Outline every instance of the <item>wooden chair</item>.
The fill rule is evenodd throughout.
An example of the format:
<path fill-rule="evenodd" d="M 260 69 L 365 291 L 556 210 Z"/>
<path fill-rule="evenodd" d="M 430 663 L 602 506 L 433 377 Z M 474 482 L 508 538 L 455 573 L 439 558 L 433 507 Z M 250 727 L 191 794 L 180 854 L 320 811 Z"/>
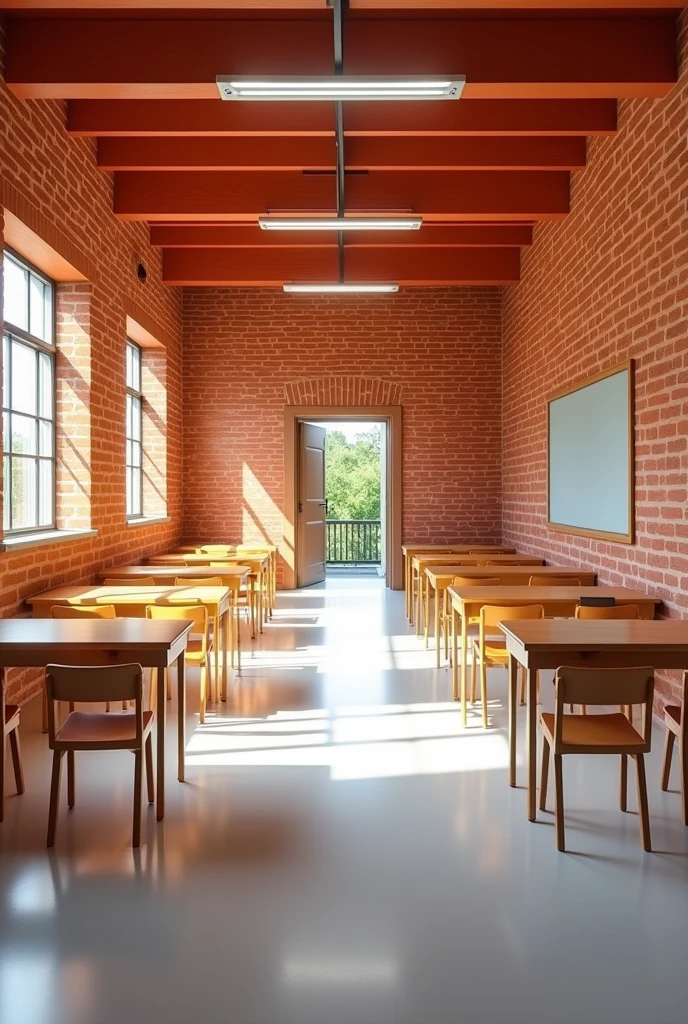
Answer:
<path fill-rule="evenodd" d="M 75 804 L 75 752 L 83 750 L 131 750 L 135 757 L 132 846 L 140 846 L 142 765 L 145 754 L 148 800 L 152 804 L 154 800 L 152 737 L 153 712 L 143 710 L 143 679 L 141 666 L 136 663 L 101 667 L 47 666 L 46 683 L 48 698 L 48 724 L 49 746 L 53 754 L 47 846 L 52 847 L 55 841 L 60 791 L 62 758 L 67 753 L 68 791 L 68 805 L 71 810 Z M 57 701 L 68 702 L 71 708 L 75 703 L 95 703 L 102 701 L 134 701 L 135 711 L 116 715 L 89 712 L 71 711 L 61 726 L 57 725 L 55 709 Z"/>
<path fill-rule="evenodd" d="M 248 586 L 244 585 L 238 591 L 236 597 L 237 621 L 237 639 L 240 646 L 240 615 L 242 610 L 246 612 L 246 621 L 248 626 L 252 627 L 256 611 L 252 604 L 251 592 Z M 226 567 L 227 562 L 210 563 L 210 568 L 217 568 Z M 231 664 L 234 668 L 234 652 L 232 649 L 231 656 Z M 236 564 L 241 565 L 240 559 Z"/>
<path fill-rule="evenodd" d="M 148 619 L 173 619 L 190 620 L 193 624 L 185 654 L 185 664 L 200 666 L 200 688 L 199 721 L 204 724 L 207 699 L 207 681 L 210 674 L 210 653 L 212 649 L 212 641 L 209 636 L 209 620 L 207 608 L 201 604 L 193 605 L 150 605 L 145 609 Z M 171 698 L 171 685 L 169 671 L 167 671 L 167 698 Z M 151 701 L 153 706 L 153 695 Z"/>
<path fill-rule="evenodd" d="M 484 605 L 481 609 L 479 621 L 479 632 L 478 639 L 474 641 L 471 677 L 471 702 L 475 703 L 476 677 L 476 667 L 480 665 L 481 695 L 483 726 L 487 729 L 487 668 L 502 665 L 507 665 L 509 657 L 504 637 L 499 628 L 499 622 L 509 619 L 537 619 L 544 618 L 544 609 L 542 605 L 502 606 L 496 605 Z M 521 692 L 521 703 L 525 699 L 524 680 L 522 675 Z"/>
<path fill-rule="evenodd" d="M 667 705 L 664 710 L 664 716 L 667 729 L 661 779 L 661 788 L 664 792 L 668 789 L 674 743 L 677 736 L 679 741 L 679 765 L 681 781 L 682 805 L 684 824 L 688 827 L 688 671 L 683 674 L 682 699 L 682 706 Z"/>
<path fill-rule="evenodd" d="M 114 605 L 82 606 L 60 605 L 53 605 L 51 608 L 51 617 L 54 619 L 85 619 L 89 618 L 112 619 L 116 618 L 116 610 Z M 106 713 L 111 711 L 109 700 L 106 704 Z M 122 709 L 127 710 L 128 704 L 123 702 Z"/>
<path fill-rule="evenodd" d="M 581 586 L 580 578 L 560 576 L 532 575 L 529 580 L 529 586 Z"/>
<path fill-rule="evenodd" d="M 639 618 L 639 609 L 637 605 L 591 606 L 577 605 L 575 612 L 575 618 L 585 620 L 635 620 Z M 632 722 L 632 707 L 628 707 L 625 711 Z M 582 714 L 587 714 L 587 709 L 584 704 L 581 709 Z M 573 712 L 573 706 L 569 709 Z"/>
<path fill-rule="evenodd" d="M 155 580 L 153 576 L 142 576 L 138 577 L 134 576 L 125 578 L 106 578 L 103 582 L 102 586 L 127 586 L 131 585 L 140 586 L 155 586 Z"/>
<path fill-rule="evenodd" d="M 562 852 L 565 848 L 563 794 L 562 755 L 570 754 L 612 754 L 621 756 L 620 803 L 622 812 L 627 810 L 627 777 L 628 755 L 636 759 L 638 799 L 642 846 L 648 852 L 651 848 L 644 755 L 651 750 L 652 708 L 654 680 L 652 667 L 603 669 L 560 667 L 555 675 L 555 713 L 541 712 L 540 723 L 543 739 L 540 809 L 544 811 L 546 806 L 550 751 L 554 756 L 555 786 L 555 816 L 557 847 Z M 582 716 L 565 714 L 565 704 L 599 705 L 643 705 L 642 733 L 638 732 L 624 714 L 617 713 Z"/>
<path fill-rule="evenodd" d="M 19 795 L 23 794 L 25 790 L 19 735 L 20 711 L 19 706 L 12 704 L 5 704 L 4 695 L 0 695 L 0 710 L 3 727 L 3 733 L 1 738 L 2 746 L 0 750 L 0 824 L 4 819 L 4 796 L 7 740 L 9 740 L 17 793 Z"/>
<path fill-rule="evenodd" d="M 446 588 L 443 592 L 443 606 L 440 613 L 440 623 L 445 639 L 445 658 L 449 658 L 449 654 L 451 649 L 450 638 L 452 619 L 451 611 L 448 605 L 448 593 Z M 455 576 L 451 585 L 457 587 L 480 586 L 500 586 L 500 578 L 492 577 L 482 579 L 473 577 Z M 471 617 L 466 624 L 466 637 L 477 636 L 477 629 L 478 617 Z M 448 622 L 449 628 L 446 628 Z"/>

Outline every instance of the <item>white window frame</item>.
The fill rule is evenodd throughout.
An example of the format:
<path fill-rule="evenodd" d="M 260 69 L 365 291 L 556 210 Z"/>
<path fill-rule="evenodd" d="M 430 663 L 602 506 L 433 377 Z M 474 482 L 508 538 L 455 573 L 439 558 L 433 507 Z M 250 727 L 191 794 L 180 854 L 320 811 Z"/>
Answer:
<path fill-rule="evenodd" d="M 142 379 L 143 351 L 141 347 L 131 340 L 127 338 L 126 347 L 125 375 L 126 385 L 125 436 L 126 514 L 127 520 L 136 520 L 144 517 L 143 502 L 143 402 Z M 135 476 L 138 472 L 138 482 Z"/>

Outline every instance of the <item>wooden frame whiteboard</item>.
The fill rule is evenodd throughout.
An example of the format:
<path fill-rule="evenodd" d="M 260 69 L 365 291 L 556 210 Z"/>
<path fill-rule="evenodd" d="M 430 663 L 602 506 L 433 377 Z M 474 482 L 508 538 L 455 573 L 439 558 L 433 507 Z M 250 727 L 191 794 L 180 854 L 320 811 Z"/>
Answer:
<path fill-rule="evenodd" d="M 633 360 L 627 360 L 551 395 L 547 400 L 547 525 L 551 530 L 630 544 L 634 542 L 634 405 Z"/>

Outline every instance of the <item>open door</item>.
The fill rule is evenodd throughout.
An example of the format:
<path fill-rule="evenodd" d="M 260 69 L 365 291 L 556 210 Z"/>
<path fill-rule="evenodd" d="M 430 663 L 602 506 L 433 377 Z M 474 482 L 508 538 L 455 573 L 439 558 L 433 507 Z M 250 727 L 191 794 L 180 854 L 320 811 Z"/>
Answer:
<path fill-rule="evenodd" d="M 326 429 L 311 423 L 301 422 L 299 426 L 299 456 L 298 523 L 299 538 L 298 547 L 298 572 L 297 585 L 302 588 L 325 580 L 326 552 L 326 522 L 327 504 L 325 490 L 325 449 Z"/>

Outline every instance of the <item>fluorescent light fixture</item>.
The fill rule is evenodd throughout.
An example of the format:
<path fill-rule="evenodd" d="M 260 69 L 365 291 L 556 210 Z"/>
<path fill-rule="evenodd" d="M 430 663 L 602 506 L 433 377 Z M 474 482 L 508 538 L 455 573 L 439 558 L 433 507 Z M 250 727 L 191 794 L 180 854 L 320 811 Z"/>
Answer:
<path fill-rule="evenodd" d="M 300 293 L 326 293 L 345 294 L 368 293 L 396 293 L 399 289 L 399 284 L 383 283 L 378 284 L 372 283 L 306 283 L 302 284 L 296 283 L 286 283 L 282 286 L 285 292 Z"/>
<path fill-rule="evenodd" d="M 288 217 L 259 217 L 259 225 L 263 230 L 342 231 L 353 230 L 357 231 L 366 230 L 376 231 L 383 230 L 419 230 L 422 224 L 422 217 L 348 217 L 344 218 L 332 217 Z"/>
<path fill-rule="evenodd" d="M 303 77 L 294 76 L 262 77 L 251 77 L 217 76 L 216 81 L 222 100 L 262 100 L 279 101 L 328 100 L 332 101 L 367 100 L 447 100 L 460 98 L 466 80 L 465 76 L 449 75 L 443 77 L 421 76 L 340 76 Z"/>

